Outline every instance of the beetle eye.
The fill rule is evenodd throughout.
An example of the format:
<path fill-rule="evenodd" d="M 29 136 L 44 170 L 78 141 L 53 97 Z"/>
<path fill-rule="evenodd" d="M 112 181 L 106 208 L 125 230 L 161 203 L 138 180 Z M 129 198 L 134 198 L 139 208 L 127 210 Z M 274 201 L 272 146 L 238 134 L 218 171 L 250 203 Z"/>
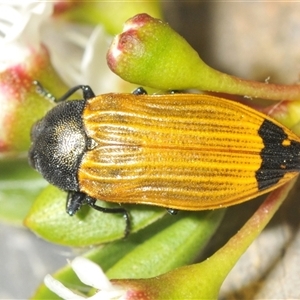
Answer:
<path fill-rule="evenodd" d="M 31 129 L 30 134 L 31 142 L 34 142 L 39 134 L 41 130 L 41 120 L 38 121 L 34 124 L 33 125 Z"/>
<path fill-rule="evenodd" d="M 28 154 L 28 161 L 30 166 L 36 170 L 38 170 L 38 165 L 37 161 L 36 152 L 34 148 L 32 147 L 31 147 Z"/>
<path fill-rule="evenodd" d="M 40 170 L 39 161 L 39 152 L 41 147 L 38 145 L 40 145 L 38 142 L 40 136 L 43 136 L 43 128 L 45 128 L 45 126 L 43 120 L 45 119 L 40 119 L 42 120 L 39 120 L 32 126 L 30 134 L 31 140 L 31 148 L 29 149 L 28 158 L 29 163 L 32 167 L 38 171 Z"/>

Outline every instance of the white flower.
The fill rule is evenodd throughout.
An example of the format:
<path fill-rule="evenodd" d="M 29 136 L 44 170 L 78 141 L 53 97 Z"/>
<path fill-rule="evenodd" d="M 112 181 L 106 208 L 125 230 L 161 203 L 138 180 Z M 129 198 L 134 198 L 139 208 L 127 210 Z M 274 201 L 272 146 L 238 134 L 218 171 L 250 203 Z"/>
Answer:
<path fill-rule="evenodd" d="M 69 24 L 55 20 L 48 23 L 43 29 L 44 42 L 50 51 L 52 63 L 56 70 L 64 80 L 68 86 L 74 86 L 80 84 L 87 84 L 93 87 L 94 92 L 97 94 L 111 92 L 124 91 L 124 81 L 110 70 L 106 61 L 106 54 L 110 44 L 112 37 L 106 33 L 103 26 L 99 25 L 95 27 L 79 24 Z"/>
<path fill-rule="evenodd" d="M 0 72 L 7 69 L 12 65 L 16 65 L 20 62 L 23 62 L 25 57 L 31 53 L 32 49 L 40 47 L 40 29 L 42 22 L 46 20 L 52 13 L 53 7 L 53 3 L 49 2 L 35 1 L 10 1 L 0 3 Z"/>
<path fill-rule="evenodd" d="M 77 257 L 71 262 L 71 266 L 74 271 L 80 280 L 85 284 L 98 290 L 94 295 L 88 298 L 82 295 L 75 293 L 66 287 L 60 282 L 55 279 L 50 275 L 47 275 L 44 280 L 45 285 L 53 292 L 59 296 L 63 299 L 68 299 L 72 300 L 81 299 L 103 299 L 101 300 L 110 299 L 124 299 L 125 294 L 125 290 L 119 287 L 112 284 L 98 265 L 85 258 L 81 257 Z"/>
<path fill-rule="evenodd" d="M 14 0 L 0 3 L 0 72 L 7 69 L 11 66 L 25 61 L 27 56 L 31 55 L 33 50 L 38 49 L 42 43 L 46 45 L 51 55 L 51 61 L 55 69 L 68 86 L 74 86 L 80 84 L 87 84 L 93 87 L 94 92 L 97 94 L 109 92 L 130 91 L 134 88 L 124 81 L 110 70 L 106 61 L 106 53 L 112 40 L 112 36 L 108 35 L 102 25 L 92 26 L 65 22 L 56 18 L 51 18 L 54 7 L 54 2 L 48 1 L 12 1 Z"/>

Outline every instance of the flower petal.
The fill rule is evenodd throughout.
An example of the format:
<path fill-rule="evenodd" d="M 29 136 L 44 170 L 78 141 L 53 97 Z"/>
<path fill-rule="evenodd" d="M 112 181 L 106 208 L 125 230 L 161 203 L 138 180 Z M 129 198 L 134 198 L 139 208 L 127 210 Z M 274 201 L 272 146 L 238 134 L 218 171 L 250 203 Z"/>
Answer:
<path fill-rule="evenodd" d="M 98 265 L 87 259 L 83 257 L 76 257 L 71 263 L 71 265 L 74 271 L 80 280 L 87 285 L 96 288 L 100 290 L 110 290 L 114 287 L 113 286 L 102 270 Z"/>
<path fill-rule="evenodd" d="M 53 8 L 53 3 L 45 2 L 40 3 L 35 1 L 11 1 L 10 3 L 0 4 L 0 71 L 6 70 L 10 66 L 22 62 L 24 57 L 31 54 L 29 48 L 38 48 L 40 45 L 40 32 L 41 24 L 51 15 Z"/>
<path fill-rule="evenodd" d="M 50 275 L 49 274 L 45 276 L 44 281 L 45 285 L 53 292 L 62 298 L 66 300 L 70 299 L 71 300 L 79 300 L 86 299 L 86 298 L 74 293 L 63 285 L 63 284 L 55 279 Z"/>

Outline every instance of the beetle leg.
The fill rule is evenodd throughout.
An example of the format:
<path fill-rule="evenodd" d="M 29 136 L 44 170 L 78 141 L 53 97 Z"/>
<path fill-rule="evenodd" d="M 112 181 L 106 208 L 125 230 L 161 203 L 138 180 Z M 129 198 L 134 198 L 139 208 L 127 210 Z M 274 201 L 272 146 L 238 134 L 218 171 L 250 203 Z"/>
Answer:
<path fill-rule="evenodd" d="M 142 87 L 139 87 L 135 89 L 132 93 L 132 94 L 137 95 L 147 95 L 147 91 Z"/>
<path fill-rule="evenodd" d="M 124 237 L 127 237 L 130 232 L 130 227 L 131 227 L 129 214 L 127 210 L 123 208 L 108 208 L 99 206 L 95 204 L 97 200 L 97 199 L 88 196 L 84 193 L 80 192 L 71 192 L 70 190 L 67 197 L 66 210 L 69 215 L 72 216 L 80 209 L 82 205 L 87 204 L 94 209 L 95 209 L 104 213 L 118 213 L 123 215 L 126 224 L 124 232 Z"/>
<path fill-rule="evenodd" d="M 167 212 L 171 215 L 177 215 L 178 211 L 177 209 L 167 208 Z"/>
<path fill-rule="evenodd" d="M 82 205 L 86 203 L 86 194 L 79 192 L 70 192 L 72 191 L 68 192 L 68 193 L 66 205 L 66 209 L 67 213 L 71 216 L 75 215 L 77 211 L 81 208 Z"/>
<path fill-rule="evenodd" d="M 126 224 L 124 232 L 124 237 L 127 237 L 130 232 L 131 223 L 130 221 L 130 217 L 128 211 L 124 208 L 121 207 L 117 208 L 112 208 L 102 207 L 95 204 L 97 200 L 97 199 L 87 196 L 86 197 L 86 203 L 93 208 L 104 213 L 113 213 L 122 214 Z"/>
<path fill-rule="evenodd" d="M 68 99 L 68 98 L 79 90 L 82 90 L 84 100 L 87 100 L 95 97 L 95 95 L 93 91 L 90 86 L 86 85 L 77 85 L 67 91 L 63 96 L 56 100 L 56 102 L 62 102 Z"/>
<path fill-rule="evenodd" d="M 91 87 L 87 85 L 83 85 L 79 86 L 83 93 L 83 96 L 84 100 L 87 100 L 95 97 L 96 96 Z"/>

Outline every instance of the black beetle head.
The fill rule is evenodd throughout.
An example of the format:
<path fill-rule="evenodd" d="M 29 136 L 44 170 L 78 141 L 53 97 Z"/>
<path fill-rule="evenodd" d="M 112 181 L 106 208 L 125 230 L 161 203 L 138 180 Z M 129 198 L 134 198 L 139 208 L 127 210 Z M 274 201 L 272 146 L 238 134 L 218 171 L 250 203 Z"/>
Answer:
<path fill-rule="evenodd" d="M 47 113 L 45 117 L 33 125 L 31 132 L 32 145 L 29 151 L 29 163 L 50 183 L 62 189 L 70 191 L 75 191 L 79 190 L 78 184 L 77 173 L 83 155 L 86 150 L 87 138 L 82 121 L 82 114 L 85 104 L 84 100 L 73 100 L 64 102 L 59 104 Z"/>

